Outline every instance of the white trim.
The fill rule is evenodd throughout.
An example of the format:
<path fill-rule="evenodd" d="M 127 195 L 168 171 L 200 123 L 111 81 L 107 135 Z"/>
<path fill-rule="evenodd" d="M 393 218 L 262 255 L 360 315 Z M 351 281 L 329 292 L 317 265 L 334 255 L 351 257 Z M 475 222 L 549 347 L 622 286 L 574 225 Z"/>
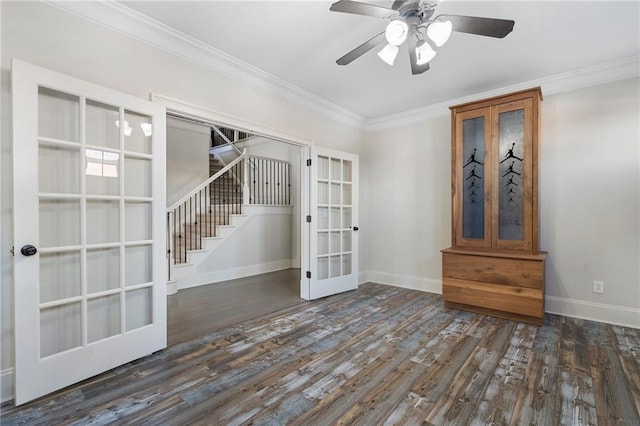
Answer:
<path fill-rule="evenodd" d="M 449 114 L 449 106 L 461 104 L 516 91 L 538 86 L 542 87 L 543 95 L 552 95 L 597 85 L 640 76 L 640 55 L 582 68 L 542 78 L 472 95 L 393 114 L 365 121 L 365 131 L 374 131 L 418 124 L 433 118 Z"/>
<path fill-rule="evenodd" d="M 167 288 L 166 292 L 167 296 L 175 294 L 178 290 L 177 286 L 177 282 L 176 280 L 172 280 L 167 282 Z"/>
<path fill-rule="evenodd" d="M 171 128 L 194 133 L 204 136 L 209 137 L 210 135 L 210 128 L 206 124 L 202 123 L 198 123 L 191 121 L 181 119 L 171 116 L 167 116 L 167 128 Z"/>
<path fill-rule="evenodd" d="M 291 259 L 282 260 L 259 264 L 245 266 L 223 270 L 213 271 L 208 273 L 198 274 L 188 278 L 178 280 L 178 291 L 185 289 L 234 279 L 243 278 L 255 275 L 287 269 L 291 268 Z"/>
<path fill-rule="evenodd" d="M 249 216 L 258 215 L 262 216 L 273 215 L 293 215 L 293 206 L 289 205 L 274 205 L 252 204 L 245 204 L 242 208 L 245 216 Z"/>
<path fill-rule="evenodd" d="M 14 368 L 9 368 L 0 371 L 0 404 L 10 400 L 14 400 Z"/>
<path fill-rule="evenodd" d="M 631 308 L 613 305 L 570 299 L 552 296 L 545 296 L 545 312 L 570 317 L 595 321 L 640 329 L 640 309 Z"/>
<path fill-rule="evenodd" d="M 151 101 L 159 104 L 165 107 L 168 113 L 189 118 L 193 118 L 207 122 L 213 122 L 220 125 L 233 128 L 239 130 L 288 143 L 292 143 L 305 146 L 313 145 L 314 142 L 302 136 L 292 134 L 267 126 L 263 126 L 247 120 L 222 112 L 208 109 L 180 100 L 155 93 L 151 93 Z"/>
<path fill-rule="evenodd" d="M 360 274 L 359 278 L 361 283 L 366 282 L 371 282 L 409 289 L 433 293 L 438 294 L 442 294 L 442 283 L 441 279 L 434 279 L 395 274 L 377 271 L 365 271 Z"/>
<path fill-rule="evenodd" d="M 49 5 L 74 15 L 135 39 L 160 50 L 242 83 L 267 91 L 324 114 L 332 118 L 352 126 L 361 127 L 364 122 L 363 118 L 345 108 L 324 99 L 228 54 L 132 9 L 118 2 L 88 1 L 58 2 L 46 1 Z"/>

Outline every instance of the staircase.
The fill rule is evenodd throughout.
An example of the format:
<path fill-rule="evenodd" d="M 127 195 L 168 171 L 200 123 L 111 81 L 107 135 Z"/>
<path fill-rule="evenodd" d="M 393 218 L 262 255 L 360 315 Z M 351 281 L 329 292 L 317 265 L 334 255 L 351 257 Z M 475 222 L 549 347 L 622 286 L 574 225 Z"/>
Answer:
<path fill-rule="evenodd" d="M 169 269 L 170 283 L 183 279 L 194 272 L 199 264 L 221 246 L 227 238 L 246 222 L 253 209 L 251 205 L 260 204 L 261 208 L 268 206 L 289 206 L 291 198 L 289 176 L 290 176 L 289 163 L 277 160 L 248 156 L 246 151 L 241 151 L 241 155 L 226 165 L 215 155 L 210 155 L 210 169 L 211 177 L 197 187 L 168 209 L 169 249 L 171 260 Z M 263 195 L 270 194 L 269 198 Z"/>
<path fill-rule="evenodd" d="M 232 221 L 232 216 L 242 216 L 242 206 L 244 202 L 243 180 L 246 155 L 245 153 L 227 166 L 223 166 L 219 159 L 214 158 L 210 159 L 210 170 L 212 174 L 210 178 L 171 208 L 172 230 L 173 263 L 177 265 L 188 263 L 188 252 L 203 250 L 203 239 L 219 237 L 224 228 L 233 226 Z"/>

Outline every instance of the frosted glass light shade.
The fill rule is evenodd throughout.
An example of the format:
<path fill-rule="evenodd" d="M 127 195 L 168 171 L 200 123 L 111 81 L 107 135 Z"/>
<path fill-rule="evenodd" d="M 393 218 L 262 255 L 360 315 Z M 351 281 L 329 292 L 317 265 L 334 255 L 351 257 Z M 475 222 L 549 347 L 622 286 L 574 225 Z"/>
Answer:
<path fill-rule="evenodd" d="M 435 57 L 436 53 L 431 47 L 430 45 L 423 40 L 420 40 L 417 45 L 416 50 L 416 65 L 423 65 L 429 62 Z"/>
<path fill-rule="evenodd" d="M 385 36 L 388 43 L 395 46 L 398 46 L 403 43 L 406 39 L 408 32 L 408 26 L 404 21 L 400 20 L 392 20 L 387 26 L 385 32 Z"/>
<path fill-rule="evenodd" d="M 391 66 L 393 65 L 398 53 L 399 49 L 398 47 L 392 44 L 387 44 L 382 50 L 378 52 L 378 56 L 386 63 Z"/>
<path fill-rule="evenodd" d="M 427 35 L 434 43 L 437 47 L 441 47 L 449 38 L 451 34 L 452 30 L 452 25 L 451 21 L 445 21 L 441 22 L 437 21 L 430 24 L 427 28 Z"/>

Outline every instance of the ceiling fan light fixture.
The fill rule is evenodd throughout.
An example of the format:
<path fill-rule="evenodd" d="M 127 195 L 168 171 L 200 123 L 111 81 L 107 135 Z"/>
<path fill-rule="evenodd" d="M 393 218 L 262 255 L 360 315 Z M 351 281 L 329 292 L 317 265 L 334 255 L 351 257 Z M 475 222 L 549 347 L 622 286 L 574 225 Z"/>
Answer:
<path fill-rule="evenodd" d="M 434 43 L 438 47 L 444 45 L 449 38 L 452 32 L 452 21 L 437 21 L 431 23 L 427 28 L 427 35 Z"/>
<path fill-rule="evenodd" d="M 408 32 L 408 25 L 404 21 L 400 20 L 392 20 L 387 26 L 385 32 L 385 36 L 388 43 L 395 46 L 399 46 L 401 44 L 406 40 Z"/>
<path fill-rule="evenodd" d="M 396 58 L 398 54 L 399 48 L 392 44 L 387 44 L 383 49 L 378 52 L 378 56 L 386 63 L 391 66 L 393 65 Z"/>
<path fill-rule="evenodd" d="M 430 45 L 423 40 L 419 40 L 416 46 L 416 65 L 424 65 L 431 61 L 435 57 L 436 53 Z"/>

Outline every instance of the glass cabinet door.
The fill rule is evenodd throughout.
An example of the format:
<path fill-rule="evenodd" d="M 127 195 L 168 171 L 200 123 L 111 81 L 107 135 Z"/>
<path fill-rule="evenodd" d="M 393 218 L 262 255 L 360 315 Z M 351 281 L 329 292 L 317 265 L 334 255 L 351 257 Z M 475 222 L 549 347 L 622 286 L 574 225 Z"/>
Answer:
<path fill-rule="evenodd" d="M 528 250 L 530 246 L 531 234 L 532 187 L 531 177 L 532 159 L 531 136 L 531 100 L 525 100 L 496 106 L 494 113 L 494 129 L 493 133 L 495 150 L 493 161 L 497 174 L 494 185 L 494 192 L 497 196 L 494 212 L 494 222 L 496 228 L 493 233 L 494 241 L 493 246 L 499 249 L 519 249 Z"/>
<path fill-rule="evenodd" d="M 456 116 L 456 144 L 455 165 L 456 175 L 455 179 L 456 193 L 461 195 L 454 197 L 454 228 L 453 232 L 455 244 L 459 246 L 480 247 L 490 247 L 492 242 L 491 235 L 491 167 L 486 160 L 491 158 L 491 130 L 489 109 L 469 111 Z"/>

